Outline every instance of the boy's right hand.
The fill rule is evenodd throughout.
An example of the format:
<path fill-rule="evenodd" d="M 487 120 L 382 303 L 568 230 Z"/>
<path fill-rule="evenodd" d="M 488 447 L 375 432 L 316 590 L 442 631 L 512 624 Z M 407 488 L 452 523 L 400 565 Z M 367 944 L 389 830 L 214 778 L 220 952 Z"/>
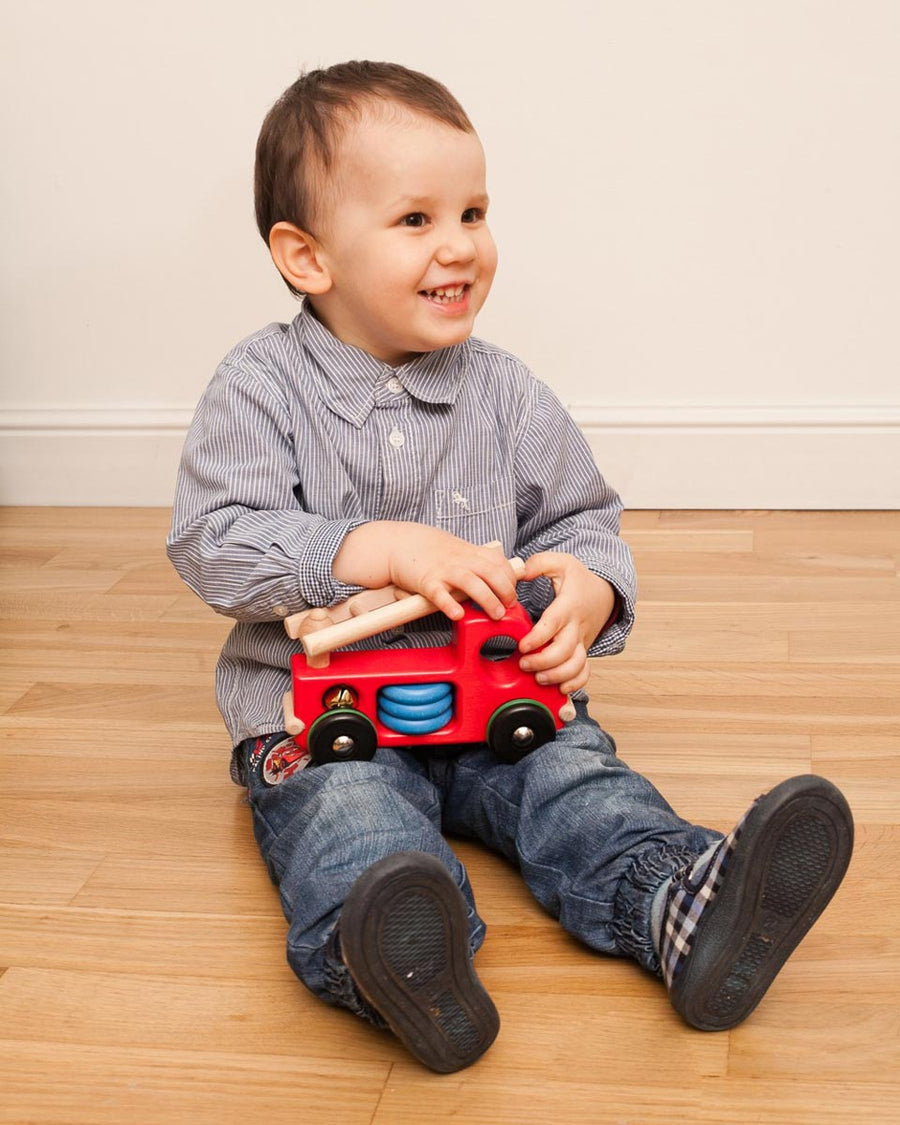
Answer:
<path fill-rule="evenodd" d="M 422 594 L 452 620 L 459 620 L 464 612 L 452 592 L 457 591 L 476 602 L 491 617 L 498 619 L 516 601 L 516 578 L 508 561 L 499 548 L 477 546 L 439 529 L 411 522 L 375 521 L 358 527 L 348 534 L 334 560 L 333 573 L 340 582 L 372 588 L 392 584 L 409 591 Z"/>

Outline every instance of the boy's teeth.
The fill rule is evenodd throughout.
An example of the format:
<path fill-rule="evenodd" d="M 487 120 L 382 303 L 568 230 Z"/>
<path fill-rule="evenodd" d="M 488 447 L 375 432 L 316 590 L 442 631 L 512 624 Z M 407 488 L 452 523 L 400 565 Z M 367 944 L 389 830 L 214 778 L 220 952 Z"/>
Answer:
<path fill-rule="evenodd" d="M 438 288 L 425 291 L 425 294 L 429 299 L 441 301 L 450 301 L 459 299 L 464 293 L 466 285 L 457 285 L 459 286 Z"/>

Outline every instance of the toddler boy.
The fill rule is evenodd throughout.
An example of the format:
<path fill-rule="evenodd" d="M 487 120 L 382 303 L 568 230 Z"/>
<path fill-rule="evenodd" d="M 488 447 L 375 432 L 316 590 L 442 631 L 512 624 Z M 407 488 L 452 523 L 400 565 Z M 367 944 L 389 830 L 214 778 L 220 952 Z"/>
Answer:
<path fill-rule="evenodd" d="M 217 667 L 217 697 L 234 744 L 231 776 L 248 787 L 255 834 L 289 921 L 288 961 L 313 993 L 396 1033 L 413 1055 L 437 1072 L 454 1071 L 479 1059 L 499 1031 L 498 1014 L 472 967 L 485 933 L 467 877 L 441 832 L 476 837 L 514 862 L 540 903 L 571 933 L 598 951 L 632 957 L 665 980 L 671 1002 L 691 1025 L 727 1029 L 746 1017 L 835 891 L 850 859 L 853 820 L 841 794 L 823 778 L 795 777 L 758 800 L 729 837 L 680 819 L 650 783 L 618 759 L 613 741 L 586 713 L 587 658 L 620 651 L 633 622 L 635 585 L 630 553 L 618 534 L 621 501 L 596 470 L 586 444 L 555 396 L 512 356 L 470 335 L 495 275 L 496 252 L 488 227 L 484 156 L 476 133 L 459 103 L 435 80 L 392 64 L 348 63 L 303 75 L 269 112 L 258 141 L 255 189 L 258 227 L 286 284 L 305 301 L 292 324 L 273 324 L 240 343 L 222 362 L 199 407 L 184 451 L 168 548 L 184 580 L 212 607 L 236 620 Z M 281 626 L 284 616 L 390 584 L 423 594 L 443 612 L 362 645 L 400 648 L 445 642 L 447 621 L 461 616 L 456 591 L 499 618 L 518 596 L 535 623 L 520 645 L 522 668 L 576 696 L 577 716 L 549 743 L 512 765 L 501 762 L 485 744 L 458 747 L 454 753 L 380 748 L 373 759 L 297 768 L 281 713 L 293 646 Z M 526 559 L 524 579 L 518 586 L 507 556 Z"/>

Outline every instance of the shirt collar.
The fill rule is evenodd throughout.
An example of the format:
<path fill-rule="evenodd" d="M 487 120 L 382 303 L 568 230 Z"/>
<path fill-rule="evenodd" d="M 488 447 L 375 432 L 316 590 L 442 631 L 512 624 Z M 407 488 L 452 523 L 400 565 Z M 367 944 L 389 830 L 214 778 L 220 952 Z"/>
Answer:
<path fill-rule="evenodd" d="M 331 410 L 359 428 L 363 425 L 390 380 L 397 379 L 406 391 L 418 399 L 433 404 L 452 404 L 456 399 L 465 376 L 468 353 L 467 342 L 419 355 L 403 365 L 392 367 L 362 350 L 338 340 L 316 317 L 305 302 L 303 308 L 293 322 L 292 328 L 304 357 L 315 373 L 322 398 Z"/>

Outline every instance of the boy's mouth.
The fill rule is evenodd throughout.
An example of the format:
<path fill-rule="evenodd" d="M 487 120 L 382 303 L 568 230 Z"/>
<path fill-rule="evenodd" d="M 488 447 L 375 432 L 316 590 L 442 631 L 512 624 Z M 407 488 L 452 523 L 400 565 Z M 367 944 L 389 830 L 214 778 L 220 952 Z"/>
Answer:
<path fill-rule="evenodd" d="M 455 304 L 464 298 L 470 287 L 468 283 L 462 283 L 451 286 L 441 287 L 420 291 L 420 295 L 426 299 L 442 305 Z"/>

